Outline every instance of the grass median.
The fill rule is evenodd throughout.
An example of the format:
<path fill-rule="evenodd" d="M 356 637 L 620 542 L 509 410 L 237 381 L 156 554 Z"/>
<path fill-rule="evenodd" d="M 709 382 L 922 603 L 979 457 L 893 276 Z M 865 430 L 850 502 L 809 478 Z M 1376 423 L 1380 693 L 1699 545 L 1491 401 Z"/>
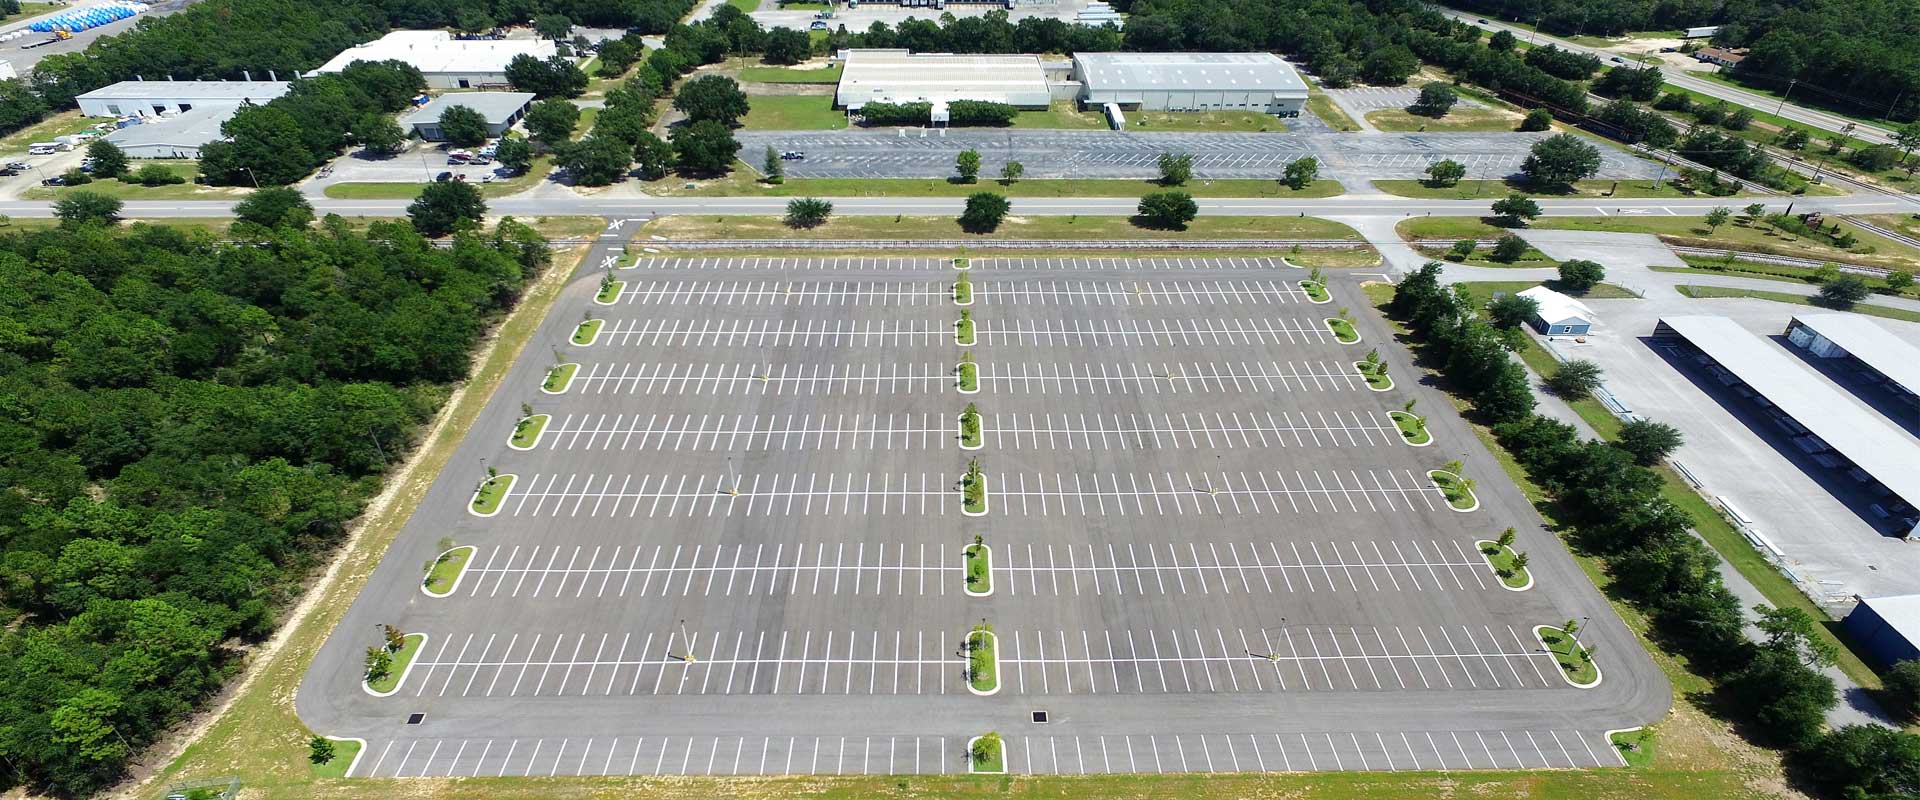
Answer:
<path fill-rule="evenodd" d="M 1340 343 L 1347 344 L 1359 342 L 1360 336 L 1350 320 L 1339 318 L 1330 318 L 1325 321 L 1328 327 Z"/>
<path fill-rule="evenodd" d="M 367 687 L 377 693 L 388 693 L 396 690 L 408 667 L 427 638 L 422 634 L 408 634 L 404 636 L 402 645 L 397 651 L 393 651 L 391 665 L 383 674 L 366 681 Z"/>
<path fill-rule="evenodd" d="M 510 491 L 516 479 L 512 474 L 493 475 L 479 485 L 470 506 L 474 512 L 483 515 L 490 515 L 496 512 Z"/>
<path fill-rule="evenodd" d="M 474 551 L 471 546 L 452 548 L 443 553 L 430 564 L 423 584 L 427 591 L 434 593 L 443 593 L 450 590 L 458 579 Z"/>
<path fill-rule="evenodd" d="M 967 678 L 973 690 L 980 693 L 992 693 L 998 691 L 997 639 L 990 624 L 984 622 L 973 626 L 966 639 L 967 661 Z"/>
<path fill-rule="evenodd" d="M 592 344 L 596 339 L 604 321 L 599 319 L 588 319 L 579 324 L 571 336 L 571 342 L 576 345 L 584 346 Z"/>
<path fill-rule="evenodd" d="M 1523 560 L 1518 562 L 1519 554 L 1509 546 L 1490 540 L 1478 542 L 1478 549 L 1482 556 L 1494 570 L 1496 575 L 1507 587 L 1516 589 L 1525 588 L 1531 584 L 1531 578 Z"/>
<path fill-rule="evenodd" d="M 969 591 L 975 594 L 992 594 L 991 558 L 990 553 L 984 544 L 977 542 L 966 546 L 963 553 L 966 560 L 966 575 L 965 580 Z"/>
<path fill-rule="evenodd" d="M 1411 445 L 1423 445 L 1432 442 L 1432 435 L 1427 426 L 1424 418 L 1411 412 L 1396 410 L 1389 413 L 1404 440 Z"/>
<path fill-rule="evenodd" d="M 533 447 L 540 439 L 544 429 L 551 420 L 551 416 L 546 414 L 539 414 L 522 418 L 516 422 L 510 441 L 511 446 L 520 449 L 528 449 Z"/>
<path fill-rule="evenodd" d="M 1552 626 L 1539 626 L 1536 633 L 1568 679 L 1577 685 L 1590 685 L 1599 679 L 1599 668 L 1593 663 L 1591 654 L 1578 642 L 1577 638 L 1561 628 Z"/>

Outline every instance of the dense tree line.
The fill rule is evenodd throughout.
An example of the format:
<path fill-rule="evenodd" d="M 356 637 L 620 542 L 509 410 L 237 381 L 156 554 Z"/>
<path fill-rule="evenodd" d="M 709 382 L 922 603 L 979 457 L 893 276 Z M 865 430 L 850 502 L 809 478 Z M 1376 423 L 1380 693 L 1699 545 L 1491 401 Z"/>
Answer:
<path fill-rule="evenodd" d="M 1520 368 L 1508 359 L 1497 332 L 1481 318 L 1481 303 L 1461 286 L 1440 285 L 1441 265 L 1431 262 L 1401 281 L 1388 312 L 1408 325 L 1422 343 L 1422 357 L 1437 365 L 1453 390 L 1467 394 L 1500 443 L 1552 499 L 1570 547 L 1604 562 L 1615 595 L 1643 610 L 1654 625 L 1654 636 L 1717 684 L 1722 708 L 1751 722 L 1759 739 L 1789 750 L 1813 781 L 1844 797 L 1881 798 L 1911 797 L 1920 790 L 1920 737 L 1891 729 L 1851 726 L 1825 731 L 1825 713 L 1837 702 L 1835 683 L 1819 670 L 1835 663 L 1837 649 L 1818 635 L 1816 620 L 1801 610 L 1755 607 L 1757 635 L 1749 639 L 1741 603 L 1721 581 L 1717 555 L 1692 532 L 1692 517 L 1662 496 L 1663 479 L 1649 468 L 1671 442 L 1648 453 L 1642 437 L 1624 437 L 1619 441 L 1584 440 L 1571 425 L 1532 413 L 1523 372 L 1519 372 L 1519 394 L 1495 387 Z M 1636 421 L 1637 431 L 1653 431 L 1657 424 Z"/>
<path fill-rule="evenodd" d="M 0 481 L 0 602 L 10 617 L 0 642 L 0 785 L 71 797 L 86 794 L 114 781 L 131 755 L 210 696 L 238 665 L 236 645 L 266 637 L 282 608 L 379 486 L 382 470 L 404 455 L 452 382 L 465 376 L 471 352 L 486 328 L 548 261 L 547 247 L 529 228 L 506 222 L 493 235 L 464 235 L 450 248 L 435 248 L 405 223 L 377 223 L 361 234 L 331 219 L 315 230 L 236 223 L 251 244 L 222 244 L 211 235 L 140 226 L 128 232 L 87 224 L 0 236 L 0 396 L 7 397 Z M 305 211 L 248 208 L 253 218 L 301 224 Z"/>

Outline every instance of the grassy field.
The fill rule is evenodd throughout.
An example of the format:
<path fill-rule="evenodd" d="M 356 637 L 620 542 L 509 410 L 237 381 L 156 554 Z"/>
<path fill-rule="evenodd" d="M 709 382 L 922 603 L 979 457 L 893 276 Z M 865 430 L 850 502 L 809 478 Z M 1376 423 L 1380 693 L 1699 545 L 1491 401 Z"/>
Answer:
<path fill-rule="evenodd" d="M 1498 110 L 1455 106 L 1449 113 L 1438 119 L 1413 114 L 1403 109 L 1381 109 L 1365 113 L 1365 120 L 1383 132 L 1507 132 L 1515 130 L 1522 117 Z"/>
<path fill-rule="evenodd" d="M 1054 102 L 1047 110 L 1022 110 L 1017 112 L 1011 123 L 1012 127 L 1023 128 L 1085 130 L 1103 130 L 1110 127 L 1102 114 L 1079 110 L 1072 101 Z"/>
<path fill-rule="evenodd" d="M 1685 267 L 1650 267 L 1653 271 L 1690 274 L 1721 274 L 1818 286 L 1821 282 L 1814 269 L 1746 260 L 1682 255 L 1681 259 L 1691 266 Z M 1878 294 L 1914 296 L 1920 294 L 1920 286 L 1909 286 L 1898 292 L 1888 289 L 1885 279 L 1857 274 Z"/>
<path fill-rule="evenodd" d="M 24 154 L 31 143 L 51 141 L 57 136 L 75 134 L 89 129 L 102 120 L 80 116 L 77 109 L 54 114 L 39 122 L 0 138 L 0 155 L 10 155 Z"/>
<path fill-rule="evenodd" d="M 0 15 L 0 23 L 5 23 L 49 13 L 62 6 L 53 3 L 33 2 L 19 2 L 19 12 L 11 14 Z"/>
<path fill-rule="evenodd" d="M 1307 111 L 1318 117 L 1325 123 L 1336 131 L 1347 132 L 1358 130 L 1358 124 L 1332 101 L 1330 97 L 1314 88 L 1310 93 L 1306 106 Z"/>
<path fill-rule="evenodd" d="M 984 235 L 963 233 L 954 217 L 930 217 L 838 216 L 815 228 L 800 231 L 786 227 L 777 217 L 740 215 L 667 217 L 649 222 L 640 232 L 641 236 L 658 235 L 677 240 L 700 239 L 892 239 L 913 240 L 936 239 L 1177 239 L 1181 238 L 1332 239 L 1359 241 L 1359 233 L 1344 224 L 1311 217 L 1198 217 L 1184 233 L 1137 227 L 1127 218 L 1113 217 L 1042 216 L 1020 217 L 1017 202 L 1010 217 L 993 233 Z"/>
<path fill-rule="evenodd" d="M 1604 197 L 1629 198 L 1680 198 L 1701 196 L 1696 193 L 1678 187 L 1669 181 L 1662 181 L 1656 188 L 1651 180 L 1586 180 L 1576 182 L 1568 192 L 1539 192 L 1522 182 L 1506 180 L 1462 180 L 1450 187 L 1429 185 L 1425 180 L 1373 180 L 1373 185 L 1383 191 L 1397 196 L 1430 199 L 1484 199 L 1489 202 L 1516 193 L 1541 198 Z M 1743 191 L 1733 197 L 1757 196 Z"/>
<path fill-rule="evenodd" d="M 1543 229 L 1600 231 L 1655 234 L 1672 244 L 1728 249 L 1912 270 L 1920 269 L 1920 250 L 1841 222 L 1842 227 L 1854 231 L 1858 241 L 1855 249 L 1872 248 L 1873 252 L 1849 252 L 1822 242 L 1784 232 L 1762 223 L 1750 227 L 1735 220 L 1710 231 L 1702 217 L 1641 216 L 1617 217 L 1543 217 L 1530 223 L 1531 227 Z M 1405 239 L 1497 238 L 1510 230 L 1491 224 L 1486 217 L 1419 217 L 1402 221 L 1396 228 Z"/>
<path fill-rule="evenodd" d="M 745 13 L 751 13 L 759 10 L 760 4 L 760 0 L 726 0 L 727 4 L 734 7 Z"/>
<path fill-rule="evenodd" d="M 1356 249 L 1319 249 L 1309 250 L 1301 249 L 1288 252 L 1284 257 L 1291 264 L 1304 268 L 1366 268 L 1379 266 L 1382 260 L 1378 251 L 1370 246 Z"/>
<path fill-rule="evenodd" d="M 130 162 L 130 172 L 150 164 L 158 164 L 184 179 L 184 183 L 155 186 L 124 182 L 118 179 L 97 179 L 84 185 L 55 187 L 34 187 L 22 193 L 23 199 L 56 200 L 77 191 L 89 191 L 125 200 L 203 200 L 234 199 L 250 193 L 250 188 L 205 186 L 192 183 L 198 173 L 197 161 L 141 161 Z"/>
<path fill-rule="evenodd" d="M 845 112 L 833 108 L 833 96 L 829 94 L 816 95 L 757 95 L 749 97 L 749 111 L 742 123 L 743 127 L 750 129 L 783 130 L 812 130 L 843 129 L 848 127 Z"/>
<path fill-rule="evenodd" d="M 1319 180 L 1298 192 L 1277 181 L 1248 179 L 1193 181 L 1173 188 L 1152 180 L 1071 179 L 1022 179 L 1009 184 L 987 174 L 971 184 L 942 179 L 790 178 L 774 186 L 757 181 L 756 173 L 739 163 L 733 171 L 723 178 L 694 182 L 694 189 L 686 188 L 687 180 L 673 177 L 642 184 L 649 195 L 670 196 L 875 197 L 963 197 L 986 190 L 1018 198 L 1139 197 L 1148 193 L 1178 189 L 1198 198 L 1320 198 L 1341 195 L 1346 190 L 1337 181 Z"/>
<path fill-rule="evenodd" d="M 739 81 L 747 83 L 792 84 L 837 84 L 842 74 L 842 67 L 836 64 L 830 67 L 806 69 L 793 67 L 759 66 L 749 66 L 741 69 Z"/>

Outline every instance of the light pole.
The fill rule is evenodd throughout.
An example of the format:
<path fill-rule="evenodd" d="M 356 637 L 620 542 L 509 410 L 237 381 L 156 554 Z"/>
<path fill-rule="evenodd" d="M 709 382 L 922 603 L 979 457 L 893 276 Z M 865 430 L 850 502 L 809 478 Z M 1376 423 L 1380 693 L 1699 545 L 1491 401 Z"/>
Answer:
<path fill-rule="evenodd" d="M 738 497 L 739 493 L 738 488 L 739 482 L 738 477 L 733 468 L 733 458 L 729 455 L 727 462 L 729 472 L 731 487 L 727 494 Z"/>
<path fill-rule="evenodd" d="M 684 618 L 679 623 L 680 634 L 683 640 L 687 641 L 687 648 L 686 653 L 682 658 L 683 662 L 691 663 L 696 662 L 697 658 L 693 650 L 690 637 L 687 633 Z"/>
<path fill-rule="evenodd" d="M 260 189 L 260 185 L 256 175 L 251 167 L 242 167 L 241 169 L 249 175 L 251 181 L 256 189 Z"/>

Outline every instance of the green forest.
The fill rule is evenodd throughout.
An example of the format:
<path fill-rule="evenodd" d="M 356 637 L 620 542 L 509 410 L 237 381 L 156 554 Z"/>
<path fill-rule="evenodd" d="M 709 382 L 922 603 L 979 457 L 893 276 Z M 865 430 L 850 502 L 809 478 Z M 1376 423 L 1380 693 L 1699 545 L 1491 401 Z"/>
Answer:
<path fill-rule="evenodd" d="M 239 666 L 241 649 L 268 636 L 279 613 L 381 485 L 383 471 L 405 455 L 454 382 L 464 377 L 475 345 L 551 259 L 547 246 L 531 228 L 507 220 L 490 233 L 464 234 L 437 248 L 405 222 L 378 222 L 359 232 L 333 216 L 315 226 L 269 230 L 239 222 L 229 243 L 210 233 L 137 225 L 127 231 L 88 223 L 0 235 L 0 481 L 0 603 L 7 621 L 0 654 L 0 788 L 22 787 L 59 796 L 83 796 L 119 778 L 129 757 L 208 698 Z"/>

